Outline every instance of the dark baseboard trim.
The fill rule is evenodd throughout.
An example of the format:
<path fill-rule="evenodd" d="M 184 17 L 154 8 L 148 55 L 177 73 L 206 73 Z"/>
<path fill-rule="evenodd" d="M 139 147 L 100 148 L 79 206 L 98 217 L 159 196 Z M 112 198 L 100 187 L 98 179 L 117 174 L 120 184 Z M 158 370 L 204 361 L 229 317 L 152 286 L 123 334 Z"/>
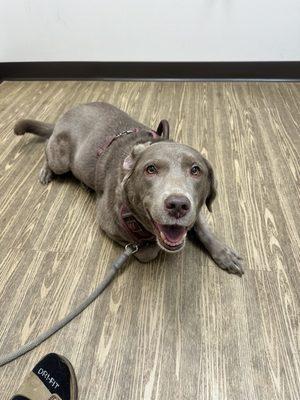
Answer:
<path fill-rule="evenodd" d="M 300 80 L 300 61 L 275 62 L 270 62 L 22 62 L 0 63 L 0 80 L 94 80 L 210 80 Z"/>

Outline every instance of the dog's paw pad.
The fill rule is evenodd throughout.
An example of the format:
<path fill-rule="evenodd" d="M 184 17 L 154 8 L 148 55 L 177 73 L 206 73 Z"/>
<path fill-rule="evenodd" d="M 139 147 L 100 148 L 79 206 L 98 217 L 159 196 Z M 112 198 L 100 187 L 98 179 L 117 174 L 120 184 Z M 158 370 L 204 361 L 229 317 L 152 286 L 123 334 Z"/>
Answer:
<path fill-rule="evenodd" d="M 39 179 L 40 183 L 44 184 L 45 185 L 49 184 L 52 181 L 53 177 L 53 172 L 47 167 L 43 167 L 40 172 L 39 175 Z"/>
<path fill-rule="evenodd" d="M 216 254 L 215 254 L 213 258 L 217 265 L 221 268 L 228 271 L 230 273 L 240 275 L 240 276 L 244 274 L 244 271 L 242 263 L 242 258 L 233 250 L 227 246 L 225 246 Z"/>

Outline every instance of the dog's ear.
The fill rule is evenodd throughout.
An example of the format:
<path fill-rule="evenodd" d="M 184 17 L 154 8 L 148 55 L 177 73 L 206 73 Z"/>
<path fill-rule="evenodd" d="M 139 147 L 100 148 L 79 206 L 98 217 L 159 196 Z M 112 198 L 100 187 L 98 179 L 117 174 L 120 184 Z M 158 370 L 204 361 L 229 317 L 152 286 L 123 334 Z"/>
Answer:
<path fill-rule="evenodd" d="M 169 124 L 167 120 L 161 120 L 158 126 L 156 131 L 158 135 L 165 139 L 169 139 Z"/>
<path fill-rule="evenodd" d="M 205 160 L 208 170 L 209 190 L 207 197 L 205 202 L 207 207 L 210 212 L 212 212 L 212 204 L 217 194 L 217 183 L 214 174 L 213 169 L 210 163 L 206 160 Z"/>
<path fill-rule="evenodd" d="M 151 145 L 151 142 L 145 142 L 147 143 L 138 144 L 134 146 L 132 150 L 130 155 L 127 156 L 124 160 L 123 165 L 123 169 L 126 171 L 131 171 L 133 168 L 136 162 L 136 161 L 144 150 Z"/>

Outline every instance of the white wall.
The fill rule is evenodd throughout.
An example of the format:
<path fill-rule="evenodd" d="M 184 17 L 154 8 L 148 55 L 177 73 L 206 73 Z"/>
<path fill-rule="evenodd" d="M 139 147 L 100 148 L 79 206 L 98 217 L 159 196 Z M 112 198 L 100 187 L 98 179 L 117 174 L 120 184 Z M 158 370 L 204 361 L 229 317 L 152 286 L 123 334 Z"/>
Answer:
<path fill-rule="evenodd" d="M 263 61 L 300 60 L 300 0 L 72 0 L 0 0 L 0 62 L 25 61 L 250 61 L 254 60 Z"/>

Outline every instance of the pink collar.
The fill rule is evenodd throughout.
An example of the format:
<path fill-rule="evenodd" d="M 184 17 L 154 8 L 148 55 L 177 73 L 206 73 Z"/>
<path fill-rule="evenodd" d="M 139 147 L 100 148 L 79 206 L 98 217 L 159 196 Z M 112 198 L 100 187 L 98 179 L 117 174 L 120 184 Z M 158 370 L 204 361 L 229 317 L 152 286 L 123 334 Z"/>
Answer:
<path fill-rule="evenodd" d="M 102 143 L 99 144 L 97 150 L 97 156 L 100 157 L 111 144 L 117 139 L 122 136 L 125 136 L 129 134 L 134 133 L 136 134 L 140 132 L 141 128 L 132 128 L 134 129 L 125 130 L 119 133 L 105 137 Z M 149 130 L 151 131 L 147 131 L 147 133 L 151 134 L 152 138 L 156 139 L 157 138 L 161 136 L 155 131 L 153 130 Z"/>
<path fill-rule="evenodd" d="M 136 242 L 155 241 L 155 236 L 144 228 L 144 226 L 136 219 L 126 204 L 122 204 L 119 215 L 120 222 L 123 228 L 130 237 Z"/>

